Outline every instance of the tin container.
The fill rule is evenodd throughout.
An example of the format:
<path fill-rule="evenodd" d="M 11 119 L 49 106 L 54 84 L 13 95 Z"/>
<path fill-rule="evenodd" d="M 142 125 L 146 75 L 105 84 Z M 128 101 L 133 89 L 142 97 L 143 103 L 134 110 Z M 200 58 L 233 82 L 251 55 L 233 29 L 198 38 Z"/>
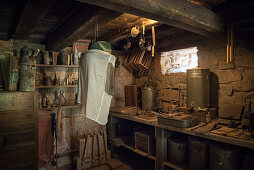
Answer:
<path fill-rule="evenodd" d="M 198 118 L 193 116 L 192 117 L 188 119 L 180 120 L 172 118 L 165 116 L 158 116 L 158 123 L 160 124 L 172 126 L 182 128 L 188 128 L 194 126 L 198 124 Z"/>
<path fill-rule="evenodd" d="M 198 107 L 202 108 L 206 108 L 210 106 L 209 99 L 210 95 L 209 88 L 209 80 L 210 70 L 208 69 L 194 68 L 196 69 L 188 69 L 187 72 L 187 107 L 191 107 L 198 108 Z"/>
<path fill-rule="evenodd" d="M 67 54 L 64 52 L 60 52 L 57 58 L 57 64 L 60 65 L 67 65 Z"/>
<path fill-rule="evenodd" d="M 212 144 L 211 146 L 210 144 L 210 170 L 239 170 L 240 168 L 241 161 L 240 148 L 228 146 L 220 145 L 216 145 Z"/>
<path fill-rule="evenodd" d="M 209 157 L 208 142 L 202 139 L 195 137 L 189 136 L 188 138 L 189 146 L 189 150 L 188 148 L 189 153 L 188 168 L 190 170 L 206 170 L 208 169 Z"/>
<path fill-rule="evenodd" d="M 170 137 L 172 138 L 168 138 L 168 160 L 173 163 L 177 164 L 184 165 L 187 163 L 187 159 L 188 147 L 187 142 L 184 138 L 178 137 Z"/>
<path fill-rule="evenodd" d="M 155 99 L 156 101 L 156 95 L 157 91 L 152 87 L 150 86 L 146 86 L 148 87 L 144 87 L 142 90 L 142 110 L 149 111 L 153 110 L 154 107 L 156 102 Z"/>
<path fill-rule="evenodd" d="M 35 67 L 34 63 L 30 63 L 24 64 L 26 63 L 21 63 L 20 75 L 19 90 L 20 91 L 34 91 L 35 89 Z"/>

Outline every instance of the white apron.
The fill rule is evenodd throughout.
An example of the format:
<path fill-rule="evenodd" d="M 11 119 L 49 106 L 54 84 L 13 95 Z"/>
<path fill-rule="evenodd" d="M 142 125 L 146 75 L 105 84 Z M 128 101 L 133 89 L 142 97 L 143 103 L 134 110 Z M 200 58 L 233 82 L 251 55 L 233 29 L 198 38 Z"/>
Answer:
<path fill-rule="evenodd" d="M 108 120 L 109 109 L 112 97 L 112 94 L 106 92 L 108 81 L 113 78 L 109 78 L 108 73 L 108 65 L 111 65 L 114 69 L 115 61 L 115 56 L 114 56 L 107 52 L 95 49 L 90 49 L 85 54 L 81 56 L 79 64 L 79 82 L 78 101 L 81 105 L 81 114 L 85 114 L 87 118 L 91 119 L 97 122 L 102 125 L 106 124 Z M 112 81 L 110 84 L 112 85 Z"/>

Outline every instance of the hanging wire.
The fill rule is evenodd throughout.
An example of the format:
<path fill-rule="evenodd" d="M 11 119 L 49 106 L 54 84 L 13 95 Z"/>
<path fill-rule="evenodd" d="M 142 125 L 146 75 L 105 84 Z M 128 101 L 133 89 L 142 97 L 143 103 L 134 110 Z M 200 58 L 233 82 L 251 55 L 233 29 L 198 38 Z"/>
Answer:
<path fill-rule="evenodd" d="M 99 37 L 98 28 L 98 23 L 96 18 L 95 29 L 95 33 L 94 42 L 98 41 L 98 35 Z"/>

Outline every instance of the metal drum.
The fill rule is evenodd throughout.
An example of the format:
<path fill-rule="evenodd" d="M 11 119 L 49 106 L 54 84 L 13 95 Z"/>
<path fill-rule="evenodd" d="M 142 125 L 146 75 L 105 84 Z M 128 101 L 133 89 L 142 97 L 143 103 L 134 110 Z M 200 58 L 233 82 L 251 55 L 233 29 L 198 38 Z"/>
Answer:
<path fill-rule="evenodd" d="M 173 138 L 173 137 L 168 139 L 168 147 L 167 145 L 168 151 L 168 160 L 173 163 L 178 164 L 185 165 L 187 162 L 187 152 L 188 147 L 187 142 L 184 138 L 179 137 Z"/>
<path fill-rule="evenodd" d="M 233 147 L 228 147 L 217 145 L 210 145 L 210 170 L 239 170 L 240 168 L 241 155 L 240 154 L 241 150 L 239 148 Z"/>
<path fill-rule="evenodd" d="M 35 65 L 32 63 L 27 64 L 21 63 L 20 80 L 19 87 L 19 91 L 34 91 L 35 89 Z"/>
<path fill-rule="evenodd" d="M 29 50 L 26 46 L 21 49 L 21 57 L 22 55 L 21 63 L 20 74 L 19 91 L 34 91 L 35 89 L 35 61 L 31 61 L 29 58 Z"/>
<path fill-rule="evenodd" d="M 142 91 L 142 110 L 149 111 L 153 110 L 153 109 L 155 105 L 156 95 L 156 91 L 153 87 L 149 86 L 148 87 L 144 87 Z"/>
<path fill-rule="evenodd" d="M 202 108 L 206 108 L 210 105 L 209 100 L 209 78 L 210 70 L 208 69 L 203 69 L 197 68 L 195 69 L 188 69 L 187 72 L 187 107 L 191 107 L 198 108 L 198 107 Z"/>
<path fill-rule="evenodd" d="M 208 168 L 209 157 L 208 142 L 205 141 L 205 140 L 194 137 L 189 136 L 188 141 L 189 139 L 189 158 L 188 165 L 189 165 L 188 169 L 191 170 L 207 170 Z"/>

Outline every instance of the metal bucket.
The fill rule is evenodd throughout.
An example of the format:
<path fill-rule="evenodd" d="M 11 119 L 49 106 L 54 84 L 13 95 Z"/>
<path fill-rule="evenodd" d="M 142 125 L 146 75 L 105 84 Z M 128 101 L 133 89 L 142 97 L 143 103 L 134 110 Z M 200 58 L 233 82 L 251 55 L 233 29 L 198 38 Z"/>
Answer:
<path fill-rule="evenodd" d="M 210 170 L 239 170 L 240 168 L 240 161 L 241 159 L 240 150 L 241 152 L 240 148 L 232 147 L 226 147 L 218 145 L 210 145 Z"/>
<path fill-rule="evenodd" d="M 187 162 L 187 152 L 188 147 L 187 143 L 185 139 L 181 138 L 177 137 L 179 138 L 169 138 L 168 141 L 168 147 L 167 145 L 168 151 L 168 160 L 173 163 L 178 164 L 185 165 Z"/>
<path fill-rule="evenodd" d="M 208 142 L 204 141 L 204 140 L 189 136 L 191 137 L 188 138 L 189 142 L 189 154 L 188 169 L 191 170 L 207 170 L 208 168 L 209 157 Z"/>
<path fill-rule="evenodd" d="M 187 107 L 191 107 L 198 108 L 198 107 L 202 108 L 206 108 L 210 106 L 209 99 L 209 78 L 210 70 L 208 69 L 203 69 L 197 68 L 195 69 L 188 69 L 187 72 Z"/>
<path fill-rule="evenodd" d="M 35 67 L 34 63 L 21 63 L 20 75 L 19 90 L 20 91 L 34 91 L 35 89 Z"/>
<path fill-rule="evenodd" d="M 144 87 L 142 91 L 142 110 L 149 111 L 153 110 L 153 109 L 155 105 L 156 94 L 156 90 L 153 87 L 149 86 L 148 87 Z"/>

